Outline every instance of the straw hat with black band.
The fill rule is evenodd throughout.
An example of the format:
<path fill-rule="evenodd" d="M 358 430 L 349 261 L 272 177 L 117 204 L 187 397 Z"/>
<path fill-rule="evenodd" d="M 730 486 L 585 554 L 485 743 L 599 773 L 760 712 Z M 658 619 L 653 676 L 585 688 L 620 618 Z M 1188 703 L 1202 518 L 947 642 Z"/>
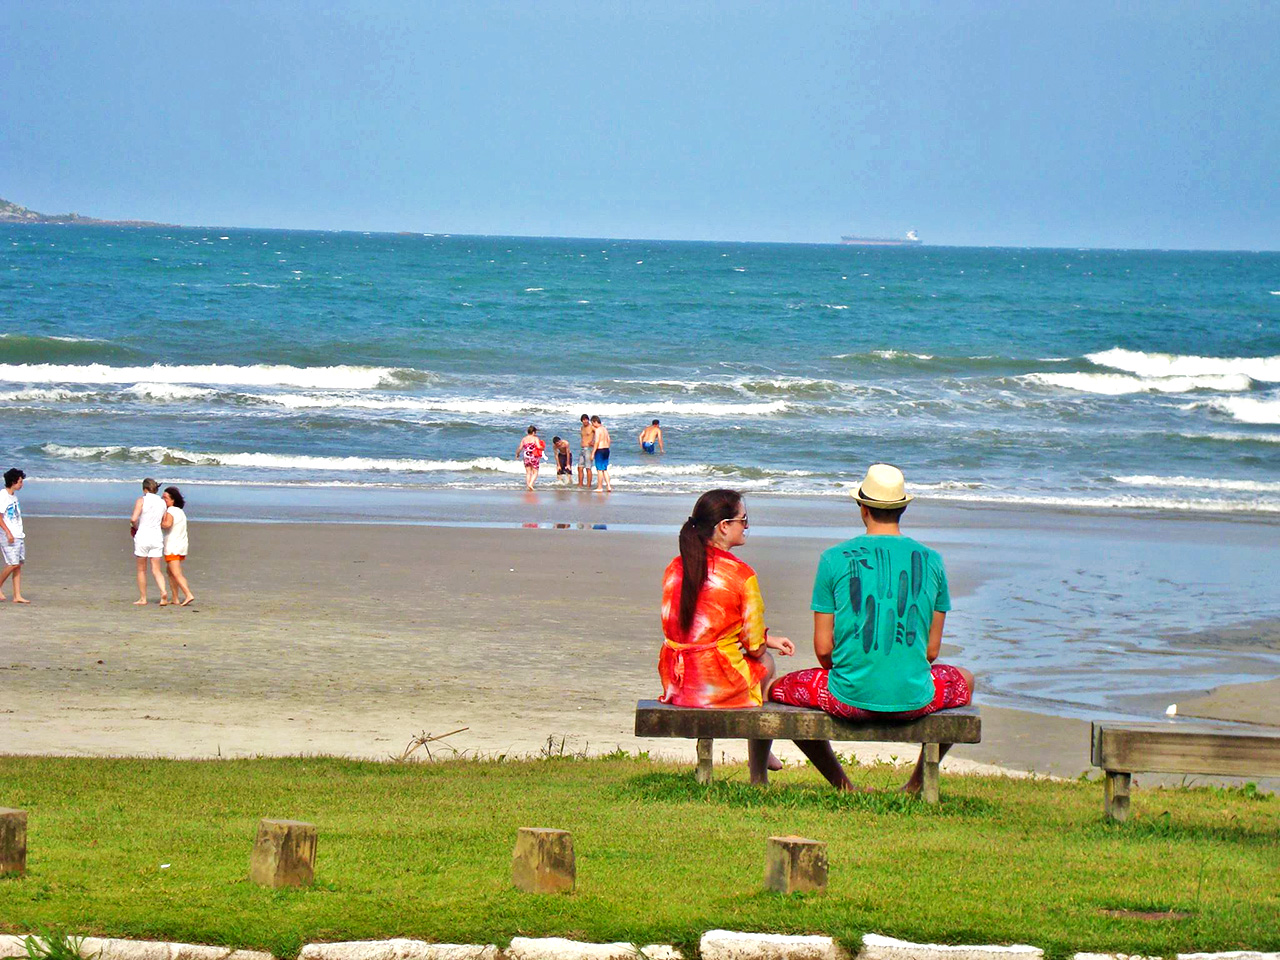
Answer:
<path fill-rule="evenodd" d="M 870 466 L 854 498 L 856 502 L 871 508 L 889 510 L 905 507 L 914 497 L 906 494 L 903 473 L 896 467 L 888 464 L 878 463 Z"/>

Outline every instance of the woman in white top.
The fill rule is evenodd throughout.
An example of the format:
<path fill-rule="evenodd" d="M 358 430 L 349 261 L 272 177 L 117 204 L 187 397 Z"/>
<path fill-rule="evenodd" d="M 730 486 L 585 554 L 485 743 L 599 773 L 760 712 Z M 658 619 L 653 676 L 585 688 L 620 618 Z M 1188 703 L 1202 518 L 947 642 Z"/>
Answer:
<path fill-rule="evenodd" d="M 166 509 L 164 501 L 157 495 L 158 482 L 151 478 L 145 478 L 142 484 L 144 493 L 135 503 L 131 517 L 131 531 L 133 536 L 138 588 L 140 596 L 135 605 L 147 605 L 146 574 L 148 563 L 161 595 L 160 606 L 168 605 L 168 597 L 162 566 L 163 542 L 162 522 Z"/>
<path fill-rule="evenodd" d="M 165 487 L 162 498 L 168 509 L 161 523 L 164 533 L 164 559 L 168 568 L 168 574 L 175 602 L 185 593 L 185 597 L 179 604 L 183 606 L 191 604 L 195 599 L 182 570 L 182 563 L 188 552 L 187 518 L 184 511 L 185 499 L 176 486 Z"/>

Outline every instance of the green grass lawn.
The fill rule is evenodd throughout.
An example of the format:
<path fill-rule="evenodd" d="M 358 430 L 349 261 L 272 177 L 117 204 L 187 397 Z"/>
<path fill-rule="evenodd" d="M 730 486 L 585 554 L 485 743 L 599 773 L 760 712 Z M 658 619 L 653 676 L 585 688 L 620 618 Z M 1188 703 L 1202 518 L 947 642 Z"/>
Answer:
<path fill-rule="evenodd" d="M 1135 790 L 1133 822 L 1120 826 L 1102 821 L 1101 784 L 945 775 L 937 808 L 891 793 L 837 796 L 809 769 L 787 769 L 764 792 L 749 787 L 742 767 L 721 766 L 711 787 L 696 786 L 689 769 L 632 758 L 393 764 L 318 758 L 200 761 L 0 757 L 0 805 L 29 810 L 27 876 L 0 880 L 0 931 L 17 933 L 56 928 L 65 932 L 252 946 L 290 957 L 307 941 L 407 936 L 436 941 L 505 944 L 513 935 L 564 936 L 594 941 L 673 942 L 690 949 L 707 929 L 830 934 L 853 946 L 865 931 L 918 941 L 1031 943 L 1060 958 L 1080 949 L 1168 955 L 1178 951 L 1280 948 L 1280 800 L 1235 789 Z M 316 885 L 303 891 L 268 891 L 245 880 L 257 820 L 263 816 L 310 820 L 320 829 Z M 510 887 L 510 852 L 518 826 L 554 826 L 573 831 L 579 882 L 573 895 L 540 897 Z M 762 891 L 765 839 L 792 832 L 828 843 L 831 883 L 826 894 L 781 896 Z M 905 772 L 879 766 L 859 771 L 860 782 L 886 786 L 900 782 Z"/>

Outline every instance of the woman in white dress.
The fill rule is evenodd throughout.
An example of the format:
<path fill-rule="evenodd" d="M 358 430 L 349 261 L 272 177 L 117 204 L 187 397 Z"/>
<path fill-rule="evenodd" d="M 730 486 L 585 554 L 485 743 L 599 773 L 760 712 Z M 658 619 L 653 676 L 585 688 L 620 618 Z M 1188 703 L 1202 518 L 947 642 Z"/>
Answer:
<path fill-rule="evenodd" d="M 162 498 L 168 509 L 161 523 L 164 534 L 164 557 L 174 600 L 182 606 L 191 604 L 195 599 L 182 570 L 182 563 L 186 558 L 188 550 L 187 518 L 185 514 L 185 499 L 176 486 L 167 486 L 164 491 Z M 185 599 L 179 599 L 185 593 Z"/>
<path fill-rule="evenodd" d="M 158 482 L 151 478 L 147 478 L 142 482 L 143 494 L 135 503 L 131 517 L 131 531 L 133 535 L 137 580 L 140 595 L 135 605 L 147 605 L 146 578 L 148 564 L 161 595 L 160 606 L 168 605 L 168 598 L 162 564 L 164 541 L 161 523 L 166 511 L 165 503 L 158 495 Z"/>

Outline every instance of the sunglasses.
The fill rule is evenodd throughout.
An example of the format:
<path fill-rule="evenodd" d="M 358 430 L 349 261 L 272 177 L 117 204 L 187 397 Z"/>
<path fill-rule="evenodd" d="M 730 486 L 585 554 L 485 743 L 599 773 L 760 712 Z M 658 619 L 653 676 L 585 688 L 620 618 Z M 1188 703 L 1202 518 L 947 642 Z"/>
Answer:
<path fill-rule="evenodd" d="M 724 523 L 733 523 L 735 522 L 740 523 L 745 527 L 749 526 L 748 514 L 745 514 L 740 517 L 728 518 L 722 521 Z"/>

